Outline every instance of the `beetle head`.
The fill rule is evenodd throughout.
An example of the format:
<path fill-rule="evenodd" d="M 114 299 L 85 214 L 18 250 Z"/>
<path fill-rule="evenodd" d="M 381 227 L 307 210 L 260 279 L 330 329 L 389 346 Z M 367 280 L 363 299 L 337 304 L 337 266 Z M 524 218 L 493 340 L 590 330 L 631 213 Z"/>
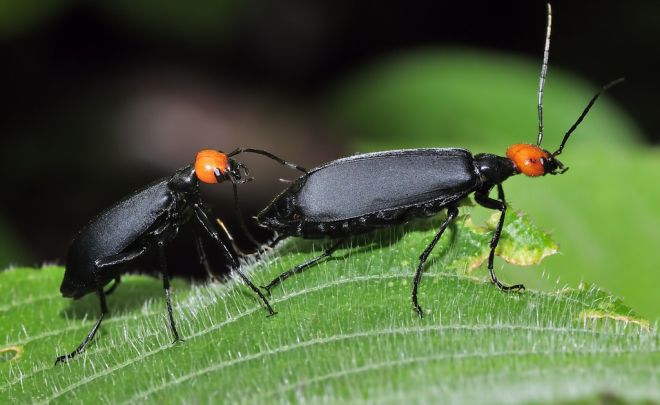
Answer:
<path fill-rule="evenodd" d="M 506 155 L 514 164 L 517 171 L 531 177 L 542 176 L 548 174 L 554 175 L 559 174 L 563 174 L 568 168 L 563 165 L 558 159 L 556 159 L 554 154 L 535 145 L 527 144 L 515 144 L 508 148 Z"/>
<path fill-rule="evenodd" d="M 242 163 L 236 161 L 223 152 L 209 149 L 198 151 L 194 166 L 197 178 L 202 182 L 209 184 L 220 183 L 229 179 L 232 183 L 239 184 L 253 180 L 249 177 L 249 169 Z"/>

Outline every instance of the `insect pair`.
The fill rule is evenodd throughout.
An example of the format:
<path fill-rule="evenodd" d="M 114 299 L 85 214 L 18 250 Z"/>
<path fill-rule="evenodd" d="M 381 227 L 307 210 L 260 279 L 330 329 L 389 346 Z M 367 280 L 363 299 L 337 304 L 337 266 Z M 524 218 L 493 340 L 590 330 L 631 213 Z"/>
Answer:
<path fill-rule="evenodd" d="M 172 312 L 165 249 L 185 223 L 192 221 L 197 231 L 196 243 L 201 261 L 209 268 L 200 235 L 205 233 L 218 244 L 231 267 L 257 295 L 271 315 L 275 313 L 267 299 L 240 268 L 236 254 L 223 240 L 199 195 L 199 182 L 218 183 L 228 180 L 232 183 L 235 201 L 234 210 L 239 213 L 237 185 L 250 180 L 246 166 L 232 158 L 241 153 L 256 153 L 304 173 L 257 215 L 258 224 L 275 232 L 279 237 L 334 238 L 338 240 L 321 254 L 280 275 L 263 288 L 268 292 L 290 276 L 303 271 L 331 255 L 350 236 L 379 228 L 400 224 L 416 217 L 428 217 L 447 209 L 447 217 L 434 237 L 421 254 L 413 281 L 412 304 L 418 315 L 423 316 L 417 295 L 426 260 L 450 223 L 458 216 L 458 202 L 473 193 L 476 202 L 483 207 L 500 211 L 499 221 L 491 239 L 488 269 L 492 282 L 503 291 L 525 289 L 522 284 L 506 286 L 497 278 L 493 268 L 494 254 L 500 238 L 507 207 L 502 183 L 510 177 L 521 173 L 531 177 L 562 174 L 568 169 L 557 159 L 571 135 L 582 121 L 602 92 L 623 79 L 608 83 L 591 99 L 576 121 L 565 134 L 558 148 L 553 152 L 542 149 L 543 129 L 542 99 L 548 63 L 551 22 L 551 10 L 548 4 L 548 19 L 538 96 L 538 135 L 536 144 L 517 144 L 507 148 L 506 157 L 484 153 L 473 155 L 468 150 L 455 148 L 402 150 L 363 154 L 333 161 L 310 171 L 265 151 L 256 149 L 238 149 L 228 154 L 207 150 L 199 153 L 195 164 L 178 169 L 171 177 L 159 180 L 125 198 L 90 222 L 79 234 L 70 249 L 61 291 L 65 297 L 76 298 L 94 292 L 100 297 L 101 315 L 83 342 L 71 353 L 57 358 L 56 363 L 66 361 L 80 353 L 93 338 L 108 310 L 105 297 L 117 287 L 121 275 L 134 260 L 154 250 L 159 256 L 170 326 L 175 341 L 180 340 Z M 497 188 L 497 198 L 489 197 L 493 188 Z M 103 288 L 114 280 L 114 284 L 107 290 Z"/>

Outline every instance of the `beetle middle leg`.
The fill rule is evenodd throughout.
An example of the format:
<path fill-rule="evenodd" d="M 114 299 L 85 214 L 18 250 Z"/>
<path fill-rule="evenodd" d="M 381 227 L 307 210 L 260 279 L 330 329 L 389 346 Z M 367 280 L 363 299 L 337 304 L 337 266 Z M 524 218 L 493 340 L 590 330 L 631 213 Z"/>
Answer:
<path fill-rule="evenodd" d="M 488 191 L 477 191 L 475 194 L 475 201 L 484 207 L 498 210 L 501 212 L 497 227 L 494 232 L 493 236 L 490 243 L 490 252 L 488 262 L 489 273 L 492 281 L 498 288 L 504 291 L 508 291 L 515 290 L 519 291 L 525 289 L 524 285 L 520 284 L 509 286 L 502 284 L 497 278 L 494 271 L 494 258 L 495 250 L 498 244 L 503 226 L 506 212 L 506 203 L 502 186 L 501 184 L 497 184 L 498 194 L 498 200 L 492 199 L 488 196 Z"/>
<path fill-rule="evenodd" d="M 167 308 L 171 331 L 174 336 L 175 340 L 174 339 L 173 344 L 179 341 L 184 341 L 179 336 L 178 332 L 176 328 L 175 321 L 173 315 L 171 300 L 170 284 L 169 277 L 169 272 L 167 266 L 164 249 L 164 242 L 160 241 L 158 243 L 158 252 L 160 264 L 160 268 L 163 280 L 163 289 L 165 290 L 166 298 L 166 302 Z"/>
<path fill-rule="evenodd" d="M 82 342 L 75 350 L 68 354 L 57 357 L 55 364 L 56 365 L 61 362 L 65 362 L 73 358 L 80 353 L 83 352 L 89 342 L 93 339 L 99 328 L 104 317 L 108 313 L 108 309 L 103 289 L 102 288 L 97 291 L 100 299 L 101 313 L 99 318 L 91 330 L 86 337 Z"/>
<path fill-rule="evenodd" d="M 344 237 L 334 244 L 320 255 L 305 262 L 288 271 L 282 273 L 275 278 L 267 285 L 260 287 L 266 290 L 269 295 L 271 293 L 271 289 L 278 285 L 285 280 L 295 274 L 300 273 L 306 270 L 323 259 L 331 256 L 339 247 L 346 239 Z"/>
<path fill-rule="evenodd" d="M 429 255 L 443 234 L 450 222 L 454 220 L 458 214 L 458 208 L 451 206 L 447 208 L 447 217 L 441 226 L 438 232 L 420 256 L 419 264 L 414 277 L 412 293 L 412 300 L 413 306 L 419 317 L 423 318 L 423 313 L 422 309 L 418 303 L 418 290 L 422 275 L 424 265 Z"/>

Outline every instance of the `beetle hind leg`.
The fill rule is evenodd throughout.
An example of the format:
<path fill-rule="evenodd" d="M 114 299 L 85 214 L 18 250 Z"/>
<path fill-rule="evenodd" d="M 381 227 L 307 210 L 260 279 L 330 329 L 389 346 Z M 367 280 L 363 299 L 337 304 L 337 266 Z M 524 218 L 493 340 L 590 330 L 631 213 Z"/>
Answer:
<path fill-rule="evenodd" d="M 104 291 L 101 289 L 99 289 L 98 293 L 100 300 L 101 310 L 101 314 L 99 318 L 91 330 L 85 338 L 81 343 L 75 350 L 68 354 L 60 356 L 56 358 L 55 365 L 66 362 L 74 357 L 84 351 L 86 347 L 89 343 L 94 337 L 97 332 L 106 313 L 108 313 L 108 310 Z"/>
<path fill-rule="evenodd" d="M 419 260 L 419 264 L 414 277 L 413 284 L 412 294 L 411 298 L 414 309 L 420 318 L 423 318 L 423 312 L 421 307 L 418 302 L 418 291 L 421 280 L 424 265 L 429 255 L 443 234 L 450 222 L 454 220 L 458 214 L 458 208 L 451 206 L 447 208 L 447 217 L 441 226 L 440 229 L 433 239 L 421 254 Z"/>
<path fill-rule="evenodd" d="M 265 290 L 270 296 L 272 288 L 273 288 L 280 284 L 285 280 L 294 275 L 302 272 L 308 269 L 320 261 L 332 255 L 346 239 L 341 239 L 326 250 L 320 255 L 309 260 L 281 274 L 272 280 L 269 284 L 265 286 L 260 287 Z"/>

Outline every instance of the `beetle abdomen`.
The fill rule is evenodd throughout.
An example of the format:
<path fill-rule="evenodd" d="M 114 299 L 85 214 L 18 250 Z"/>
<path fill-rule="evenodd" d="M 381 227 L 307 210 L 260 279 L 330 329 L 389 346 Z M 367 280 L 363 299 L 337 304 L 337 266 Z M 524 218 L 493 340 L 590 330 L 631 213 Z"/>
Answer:
<path fill-rule="evenodd" d="M 86 280 L 91 277 L 95 261 L 121 252 L 134 242 L 150 228 L 169 205 L 171 199 L 166 180 L 164 179 L 136 192 L 100 214 L 86 225 L 73 242 L 67 255 L 65 276 L 63 281 L 63 285 L 75 279 L 79 281 Z"/>

